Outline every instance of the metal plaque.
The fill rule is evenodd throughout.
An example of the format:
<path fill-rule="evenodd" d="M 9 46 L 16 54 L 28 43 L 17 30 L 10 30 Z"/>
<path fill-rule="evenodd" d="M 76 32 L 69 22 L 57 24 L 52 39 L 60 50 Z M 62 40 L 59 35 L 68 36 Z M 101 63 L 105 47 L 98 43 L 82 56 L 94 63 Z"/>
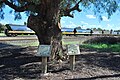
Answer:
<path fill-rule="evenodd" d="M 68 55 L 79 55 L 80 53 L 79 45 L 75 44 L 70 44 L 72 45 L 68 45 Z"/>
<path fill-rule="evenodd" d="M 51 53 L 51 46 L 49 45 L 39 45 L 38 50 L 36 56 L 38 56 L 49 57 Z"/>

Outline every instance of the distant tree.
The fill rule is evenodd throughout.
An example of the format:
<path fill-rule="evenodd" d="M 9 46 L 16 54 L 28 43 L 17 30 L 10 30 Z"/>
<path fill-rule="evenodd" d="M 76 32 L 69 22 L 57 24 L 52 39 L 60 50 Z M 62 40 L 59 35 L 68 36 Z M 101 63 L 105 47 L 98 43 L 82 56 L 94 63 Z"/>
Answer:
<path fill-rule="evenodd" d="M 0 33 L 4 31 L 5 27 L 5 26 L 0 23 Z"/>
<path fill-rule="evenodd" d="M 24 25 L 27 25 L 27 22 L 24 22 Z"/>
<path fill-rule="evenodd" d="M 98 30 L 95 28 L 93 28 L 93 30 Z"/>
<path fill-rule="evenodd" d="M 82 29 L 80 26 L 78 27 L 75 28 L 77 29 Z"/>
<path fill-rule="evenodd" d="M 120 32 L 120 30 L 116 30 L 119 32 Z"/>
<path fill-rule="evenodd" d="M 85 29 L 88 30 L 92 30 L 89 28 Z"/>
<path fill-rule="evenodd" d="M 0 33 L 2 30 L 1 27 L 2 29 L 2 24 L 0 24 Z"/>
<path fill-rule="evenodd" d="M 104 29 L 99 28 L 96 30 L 101 31 Z"/>
<path fill-rule="evenodd" d="M 80 12 L 85 9 L 93 9 L 93 10 L 96 16 L 97 15 L 100 20 L 102 20 L 102 16 L 101 18 L 102 13 L 103 13 L 107 12 L 108 16 L 109 19 L 111 15 L 116 12 L 119 6 L 119 0 L 0 0 L 0 16 L 3 20 L 5 12 L 4 11 L 5 5 L 7 5 L 13 9 L 15 9 L 12 11 L 11 9 L 10 13 L 15 12 L 15 20 L 23 18 L 22 17 L 20 12 L 24 12 L 28 15 L 28 19 L 27 23 L 28 27 L 32 29 L 36 34 L 38 38 L 39 42 L 39 44 L 50 45 L 52 43 L 54 47 L 54 48 L 52 51 L 59 53 L 58 52 L 60 48 L 59 46 L 61 45 L 62 35 L 60 27 L 60 21 L 61 17 L 65 16 L 74 17 L 74 11 L 76 11 Z"/>

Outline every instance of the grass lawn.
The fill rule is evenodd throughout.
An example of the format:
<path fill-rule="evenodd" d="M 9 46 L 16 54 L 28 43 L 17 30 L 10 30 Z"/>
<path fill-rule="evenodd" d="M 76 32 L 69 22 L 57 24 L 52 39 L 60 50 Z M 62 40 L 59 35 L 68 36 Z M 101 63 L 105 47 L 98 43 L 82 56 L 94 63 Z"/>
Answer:
<path fill-rule="evenodd" d="M 9 42 L 8 43 L 8 44 L 20 46 L 25 47 L 34 46 L 38 46 L 39 44 L 39 42 L 37 41 L 24 41 L 26 42 L 22 41 L 20 42 L 19 40 L 19 43 L 14 41 L 12 42 L 13 41 Z"/>
<path fill-rule="evenodd" d="M 5 36 L 5 34 L 4 33 L 0 33 L 0 36 Z"/>
<path fill-rule="evenodd" d="M 18 43 L 17 45 L 24 47 L 33 46 L 38 46 L 40 44 L 37 42 L 32 42 L 28 43 Z"/>
<path fill-rule="evenodd" d="M 67 41 L 69 42 L 62 41 L 63 46 L 64 45 L 73 44 L 80 44 L 80 42 L 78 41 Z"/>
<path fill-rule="evenodd" d="M 120 54 L 120 43 L 116 44 L 105 44 L 99 43 L 101 44 L 84 44 L 79 47 L 89 49 L 95 49 L 100 51 L 104 51 L 109 52 L 107 51 L 115 52 L 119 52 Z"/>

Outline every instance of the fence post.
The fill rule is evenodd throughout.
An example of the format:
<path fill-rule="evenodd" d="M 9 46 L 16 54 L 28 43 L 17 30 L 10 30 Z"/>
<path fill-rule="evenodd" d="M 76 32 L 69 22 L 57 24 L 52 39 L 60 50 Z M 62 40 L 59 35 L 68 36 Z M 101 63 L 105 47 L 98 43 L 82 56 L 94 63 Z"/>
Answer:
<path fill-rule="evenodd" d="M 69 56 L 70 60 L 70 69 L 73 71 L 75 68 L 75 55 L 71 55 Z"/>
<path fill-rule="evenodd" d="M 47 57 L 42 57 L 42 72 L 43 74 L 47 73 Z"/>

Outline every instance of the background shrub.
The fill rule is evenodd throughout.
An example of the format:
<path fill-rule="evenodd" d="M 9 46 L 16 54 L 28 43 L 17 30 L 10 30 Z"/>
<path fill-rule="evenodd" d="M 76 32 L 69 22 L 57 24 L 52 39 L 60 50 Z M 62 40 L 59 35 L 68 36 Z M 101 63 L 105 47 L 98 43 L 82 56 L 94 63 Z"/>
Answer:
<path fill-rule="evenodd" d="M 95 43 L 96 44 L 100 43 L 107 44 L 115 44 L 120 43 L 120 37 L 97 37 L 90 39 L 86 41 L 83 42 L 85 43 L 89 43 L 90 44 Z"/>

